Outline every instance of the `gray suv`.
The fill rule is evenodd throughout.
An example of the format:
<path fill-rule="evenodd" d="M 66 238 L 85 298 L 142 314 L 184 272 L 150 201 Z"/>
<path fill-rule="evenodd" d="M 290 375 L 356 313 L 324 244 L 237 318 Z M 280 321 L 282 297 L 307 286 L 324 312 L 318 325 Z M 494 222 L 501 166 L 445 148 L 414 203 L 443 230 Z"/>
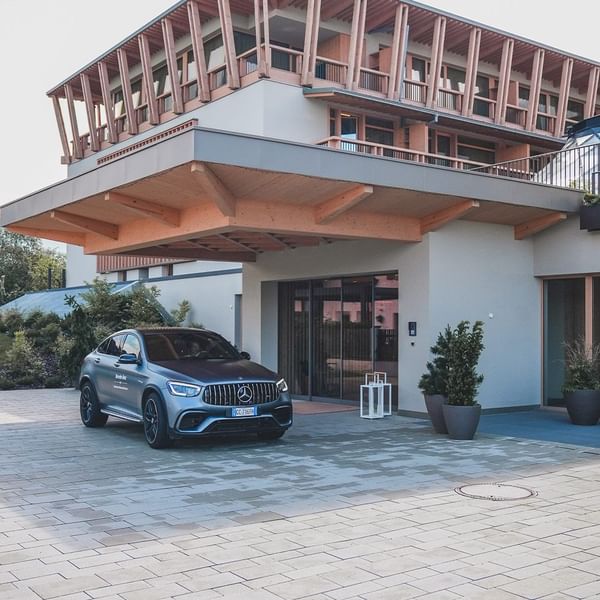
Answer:
<path fill-rule="evenodd" d="M 79 379 L 81 420 L 86 427 L 102 427 L 110 416 L 142 423 L 147 443 L 154 448 L 164 448 L 177 438 L 244 433 L 253 433 L 264 439 L 280 438 L 292 424 L 292 403 L 286 382 L 271 371 L 251 361 L 247 353 L 239 352 L 221 336 L 211 331 L 187 328 L 149 328 L 120 331 L 107 338 L 84 359 Z"/>

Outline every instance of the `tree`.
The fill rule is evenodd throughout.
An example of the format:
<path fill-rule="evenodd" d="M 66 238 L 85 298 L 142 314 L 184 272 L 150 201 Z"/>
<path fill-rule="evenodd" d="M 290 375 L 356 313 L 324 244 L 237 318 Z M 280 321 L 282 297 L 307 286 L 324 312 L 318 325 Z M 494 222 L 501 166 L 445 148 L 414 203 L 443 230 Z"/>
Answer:
<path fill-rule="evenodd" d="M 52 268 L 52 287 L 60 286 L 62 282 L 62 271 L 65 267 L 65 257 L 57 251 L 43 248 L 42 244 L 39 239 L 10 232 L 0 228 L 0 305 L 10 301 L 26 292 L 46 289 L 48 285 L 48 269 Z"/>

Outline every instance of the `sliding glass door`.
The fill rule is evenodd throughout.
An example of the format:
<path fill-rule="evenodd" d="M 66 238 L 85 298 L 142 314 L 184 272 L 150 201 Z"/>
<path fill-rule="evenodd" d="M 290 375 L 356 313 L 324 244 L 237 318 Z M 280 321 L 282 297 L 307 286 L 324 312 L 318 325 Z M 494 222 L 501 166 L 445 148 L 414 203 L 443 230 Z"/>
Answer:
<path fill-rule="evenodd" d="M 385 371 L 395 388 L 397 381 L 398 341 L 398 279 L 396 273 L 279 283 L 279 371 L 287 380 L 293 394 L 302 396 L 358 400 L 360 387 L 366 373 L 374 370 Z"/>

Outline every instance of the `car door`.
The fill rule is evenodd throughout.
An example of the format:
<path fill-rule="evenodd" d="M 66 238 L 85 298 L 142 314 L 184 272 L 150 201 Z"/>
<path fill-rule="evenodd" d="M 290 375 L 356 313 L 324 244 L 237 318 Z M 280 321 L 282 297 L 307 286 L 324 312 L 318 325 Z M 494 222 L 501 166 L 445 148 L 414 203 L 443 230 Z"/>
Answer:
<path fill-rule="evenodd" d="M 115 395 L 118 399 L 119 410 L 127 414 L 137 417 L 141 417 L 141 400 L 147 379 L 146 371 L 141 349 L 141 344 L 138 336 L 132 333 L 128 333 L 122 345 L 120 354 L 135 354 L 140 360 L 140 364 L 125 364 L 115 360 Z"/>
<path fill-rule="evenodd" d="M 116 370 L 114 365 L 120 354 L 125 335 L 119 334 L 107 338 L 99 347 L 94 358 L 94 374 L 93 381 L 101 404 L 107 406 L 114 406 L 116 400 L 115 395 L 115 378 Z"/>

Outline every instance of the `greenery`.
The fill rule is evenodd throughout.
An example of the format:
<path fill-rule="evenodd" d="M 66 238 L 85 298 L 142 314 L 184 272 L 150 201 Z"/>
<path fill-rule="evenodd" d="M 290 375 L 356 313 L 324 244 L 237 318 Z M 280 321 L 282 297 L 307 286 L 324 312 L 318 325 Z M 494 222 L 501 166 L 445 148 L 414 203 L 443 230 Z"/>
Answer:
<path fill-rule="evenodd" d="M 71 312 L 62 318 L 55 314 L 37 311 L 26 314 L 15 311 L 0 312 L 0 389 L 35 387 L 60 387 L 73 384 L 76 380 L 83 358 L 107 336 L 117 330 L 145 326 L 181 325 L 186 319 L 190 311 L 190 303 L 184 299 L 170 315 L 165 313 L 158 301 L 160 291 L 155 287 L 136 286 L 128 293 L 111 293 L 112 285 L 97 277 L 78 301 L 74 296 L 65 295 L 65 303 L 71 308 Z"/>
<path fill-rule="evenodd" d="M 62 272 L 66 264 L 64 255 L 52 250 L 44 248 L 39 239 L 10 232 L 0 228 L 0 306 L 27 292 L 48 289 L 48 269 L 52 269 L 52 287 L 62 287 Z"/>
<path fill-rule="evenodd" d="M 583 198 L 583 202 L 584 206 L 595 206 L 600 205 L 600 195 L 591 193 L 591 192 L 586 191 L 584 194 Z"/>
<path fill-rule="evenodd" d="M 476 397 L 478 389 L 483 380 L 483 375 L 477 374 L 477 367 L 480 356 L 484 348 L 483 341 L 483 322 L 477 321 L 471 326 L 469 321 L 461 321 L 452 332 L 449 343 L 448 372 L 447 390 L 448 394 L 448 404 L 458 406 L 472 406 L 476 404 Z"/>
<path fill-rule="evenodd" d="M 565 344 L 565 378 L 563 389 L 564 393 L 580 390 L 595 390 L 600 389 L 600 346 L 594 345 L 590 349 L 582 338 L 570 344 Z"/>
<path fill-rule="evenodd" d="M 437 395 L 448 396 L 447 388 L 449 363 L 450 347 L 453 337 L 453 333 L 449 325 L 443 331 L 439 333 L 436 343 L 430 349 L 434 359 L 426 364 L 427 372 L 422 375 L 418 385 L 419 389 L 426 395 Z"/>

